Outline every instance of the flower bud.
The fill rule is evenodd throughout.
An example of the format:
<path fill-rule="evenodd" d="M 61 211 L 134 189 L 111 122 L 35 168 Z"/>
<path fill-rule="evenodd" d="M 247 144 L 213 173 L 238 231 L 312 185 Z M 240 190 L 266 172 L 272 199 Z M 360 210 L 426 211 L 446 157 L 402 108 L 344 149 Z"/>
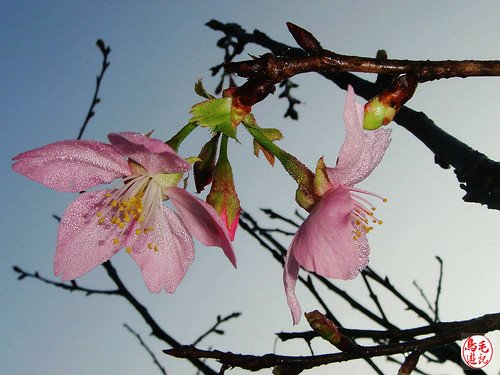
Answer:
<path fill-rule="evenodd" d="M 213 178 L 211 190 L 207 197 L 207 201 L 218 213 L 224 221 L 229 232 L 230 239 L 234 241 L 235 232 L 237 228 L 241 209 L 239 200 L 235 189 L 232 171 L 227 155 L 227 137 L 223 135 L 222 139 L 219 158 L 215 167 L 213 174 Z"/>
<path fill-rule="evenodd" d="M 313 311 L 305 314 L 306 319 L 313 330 L 317 333 L 324 339 L 334 345 L 336 345 L 340 342 L 341 334 L 338 329 L 333 322 L 328 319 L 321 313 L 317 310 Z"/>
<path fill-rule="evenodd" d="M 414 94 L 418 81 L 415 76 L 404 75 L 400 75 L 393 80 L 389 87 L 385 89 L 365 104 L 364 109 L 364 113 L 363 128 L 367 130 L 374 130 L 380 127 L 380 126 L 389 124 L 393 119 L 399 110 Z"/>
<path fill-rule="evenodd" d="M 193 166 L 194 179 L 197 193 L 199 193 L 204 190 L 205 186 L 206 186 L 212 182 L 212 176 L 214 171 L 217 149 L 218 142 L 220 133 L 216 133 L 202 148 L 198 157 L 201 161 L 196 162 Z"/>

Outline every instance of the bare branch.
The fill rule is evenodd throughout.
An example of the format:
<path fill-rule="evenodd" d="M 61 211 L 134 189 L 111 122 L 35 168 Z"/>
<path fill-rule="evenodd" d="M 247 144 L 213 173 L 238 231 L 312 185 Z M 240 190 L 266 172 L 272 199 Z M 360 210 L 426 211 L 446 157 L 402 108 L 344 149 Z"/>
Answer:
<path fill-rule="evenodd" d="M 366 274 L 362 273 L 361 273 L 363 280 L 364 281 L 367 288 L 368 289 L 370 298 L 373 300 L 379 311 L 383 319 L 387 321 L 388 323 L 388 320 L 378 299 L 378 296 L 374 293 L 368 280 Z"/>
<path fill-rule="evenodd" d="M 434 319 L 437 323 L 440 319 L 439 318 L 439 300 L 441 293 L 442 288 L 443 270 L 443 263 L 442 259 L 438 256 L 436 256 L 437 261 L 438 260 L 440 267 L 439 277 L 436 295 L 434 311 L 435 313 L 435 319 Z"/>
<path fill-rule="evenodd" d="M 120 293 L 136 310 L 143 318 L 152 330 L 152 335 L 163 341 L 172 347 L 182 347 L 180 343 L 161 328 L 156 321 L 150 314 L 146 307 L 139 302 L 130 292 L 125 286 L 109 260 L 102 264 L 107 272 L 109 277 L 113 280 L 120 291 Z M 188 360 L 205 375 L 216 375 L 216 372 L 200 360 L 195 358 L 189 358 Z"/>
<path fill-rule="evenodd" d="M 111 290 L 100 290 L 87 288 L 79 286 L 75 280 L 73 280 L 68 283 L 55 281 L 41 276 L 38 271 L 31 273 L 24 270 L 17 266 L 13 266 L 14 271 L 19 274 L 18 279 L 19 280 L 26 278 L 33 278 L 40 281 L 53 286 L 66 290 L 70 292 L 76 291 L 85 293 L 88 296 L 93 294 L 114 295 L 121 295 L 120 291 L 119 289 Z"/>
<path fill-rule="evenodd" d="M 260 210 L 265 213 L 267 215 L 272 219 L 278 219 L 283 221 L 291 225 L 296 228 L 297 228 L 301 225 L 292 220 L 281 215 L 277 213 L 273 210 L 268 208 L 266 209 L 264 208 Z"/>
<path fill-rule="evenodd" d="M 180 358 L 208 358 L 215 359 L 227 366 L 238 367 L 252 371 L 279 366 L 287 368 L 303 370 L 327 364 L 362 358 L 371 358 L 379 356 L 385 356 L 393 354 L 419 351 L 423 352 L 442 345 L 462 339 L 462 332 L 471 332 L 484 333 L 500 329 L 500 313 L 487 315 L 470 320 L 453 322 L 449 330 L 439 333 L 432 337 L 405 343 L 396 343 L 367 347 L 360 347 L 359 351 L 348 353 L 340 353 L 298 357 L 267 354 L 260 356 L 237 354 L 215 350 L 202 350 L 192 346 L 185 346 L 163 351 L 167 354 Z"/>
<path fill-rule="evenodd" d="M 200 342 L 206 337 L 212 333 L 216 333 L 217 334 L 222 335 L 225 333 L 224 331 L 219 329 L 219 325 L 228 321 L 235 318 L 237 318 L 242 314 L 239 312 L 234 312 L 231 314 L 221 318 L 221 315 L 217 316 L 216 323 L 204 333 L 194 341 L 192 345 L 196 345 Z"/>
<path fill-rule="evenodd" d="M 154 363 L 158 368 L 162 374 L 166 375 L 167 374 L 165 369 L 159 362 L 155 355 L 142 339 L 140 335 L 136 332 L 129 326 L 125 323 L 123 325 L 130 333 L 136 337 L 140 344 L 148 353 L 152 358 Z"/>
<path fill-rule="evenodd" d="M 83 124 L 79 132 L 77 139 L 78 141 L 82 137 L 87 125 L 92 117 L 95 115 L 94 109 L 97 104 L 100 103 L 100 99 L 98 96 L 101 83 L 105 72 L 110 64 L 108 61 L 108 55 L 110 54 L 111 50 L 109 46 L 106 46 L 104 40 L 98 39 L 96 43 L 97 46 L 101 52 L 103 57 L 102 65 L 101 66 L 101 70 L 99 74 L 96 78 L 96 85 L 94 93 L 91 104 Z"/>
<path fill-rule="evenodd" d="M 430 311 L 431 311 L 435 313 L 433 306 L 432 306 L 430 301 L 427 297 L 425 293 L 421 287 L 420 287 L 416 281 L 415 279 L 413 282 L 413 284 L 417 289 L 425 302 Z"/>

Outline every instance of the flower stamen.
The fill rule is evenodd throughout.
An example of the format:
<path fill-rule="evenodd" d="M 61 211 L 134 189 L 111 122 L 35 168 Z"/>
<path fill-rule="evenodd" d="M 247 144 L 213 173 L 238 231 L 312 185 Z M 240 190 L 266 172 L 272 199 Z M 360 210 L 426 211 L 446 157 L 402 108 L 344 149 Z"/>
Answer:
<path fill-rule="evenodd" d="M 155 221 L 158 210 L 157 206 L 162 200 L 161 188 L 151 175 L 145 174 L 146 175 L 132 176 L 124 179 L 124 186 L 118 189 L 105 193 L 106 201 L 102 203 L 105 208 L 95 213 L 99 225 L 112 224 L 118 229 L 118 232 L 111 242 L 115 245 L 119 245 L 126 242 L 135 242 L 135 240 L 130 241 L 129 236 L 136 236 L 147 235 L 153 231 Z M 148 248 L 158 251 L 158 246 L 154 243 L 149 243 Z M 128 254 L 133 250 L 131 246 L 126 246 L 125 249 Z"/>

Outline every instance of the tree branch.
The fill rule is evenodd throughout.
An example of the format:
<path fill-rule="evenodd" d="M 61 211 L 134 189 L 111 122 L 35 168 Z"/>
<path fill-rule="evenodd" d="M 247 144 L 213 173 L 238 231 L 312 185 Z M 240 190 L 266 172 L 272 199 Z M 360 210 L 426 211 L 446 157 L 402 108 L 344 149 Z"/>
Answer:
<path fill-rule="evenodd" d="M 303 370 L 327 364 L 362 358 L 371 358 L 379 356 L 385 356 L 393 354 L 419 351 L 423 352 L 435 347 L 462 339 L 462 332 L 471 332 L 484 333 L 500 329 L 500 314 L 490 314 L 470 320 L 451 323 L 449 330 L 438 333 L 432 337 L 410 342 L 364 347 L 360 347 L 359 351 L 348 353 L 340 353 L 298 357 L 267 354 L 260 356 L 237 354 L 215 350 L 202 350 L 192 346 L 186 346 L 165 350 L 166 354 L 181 358 L 206 358 L 215 359 L 228 367 L 238 367 L 252 371 L 279 366 L 292 369 Z"/>
<path fill-rule="evenodd" d="M 110 290 L 102 290 L 92 289 L 86 288 L 79 286 L 75 280 L 73 280 L 69 283 L 60 282 L 45 278 L 40 275 L 38 271 L 33 272 L 35 273 L 30 273 L 24 270 L 17 266 L 13 266 L 14 271 L 19 274 L 18 279 L 19 280 L 26 278 L 33 278 L 37 280 L 41 281 L 47 284 L 66 290 L 70 292 L 76 291 L 85 293 L 88 296 L 93 294 L 114 295 L 121 295 L 120 289 Z"/>
<path fill-rule="evenodd" d="M 222 335 L 225 333 L 224 331 L 219 329 L 219 325 L 228 321 L 235 318 L 239 317 L 241 314 L 240 312 L 233 312 L 233 313 L 224 317 L 222 317 L 219 315 L 217 316 L 216 323 L 204 333 L 197 338 L 193 343 L 192 346 L 196 345 L 200 342 L 206 337 L 212 333 L 216 333 L 217 334 Z"/>
<path fill-rule="evenodd" d="M 96 85 L 92 101 L 83 124 L 80 130 L 78 135 L 77 140 L 81 139 L 88 123 L 95 114 L 94 109 L 97 104 L 100 103 L 100 99 L 98 96 L 101 83 L 105 72 L 109 66 L 108 57 L 111 51 L 110 47 L 105 45 L 104 40 L 98 39 L 96 43 L 97 46 L 101 52 L 103 57 L 102 65 L 101 66 L 101 70 L 99 74 L 96 78 Z"/>
<path fill-rule="evenodd" d="M 436 126 L 433 121 L 421 112 L 417 112 L 405 106 L 395 116 L 394 121 L 412 133 L 434 153 L 436 161 L 443 166 L 450 165 L 455 168 L 455 173 L 462 189 L 467 193 L 462 199 L 467 202 L 474 202 L 487 205 L 490 209 L 500 209 L 500 163 L 491 160 L 485 155 L 473 149 Z M 246 44 L 253 43 L 268 49 L 276 56 L 283 56 L 289 58 L 311 58 L 303 49 L 295 48 L 273 40 L 263 33 L 257 30 L 252 33 L 248 33 L 238 25 L 211 20 L 207 25 L 214 30 L 219 31 L 236 38 L 242 43 Z M 368 100 L 374 97 L 380 90 L 380 86 L 349 73 L 343 72 L 324 72 L 319 73 L 342 89 L 346 90 L 348 85 L 352 85 L 356 94 Z M 499 62 L 488 62 L 482 67 L 486 69 L 493 68 L 492 72 L 498 73 Z M 271 76 L 258 79 L 273 81 L 279 74 L 275 71 L 271 71 Z M 388 60 L 384 58 L 372 59 L 371 63 L 379 62 L 382 66 L 386 66 Z M 264 57 L 260 64 L 269 57 Z"/>
<path fill-rule="evenodd" d="M 109 260 L 102 264 L 107 272 L 109 277 L 113 280 L 120 291 L 120 294 L 131 304 L 142 317 L 152 330 L 152 335 L 163 341 L 172 347 L 183 347 L 180 343 L 162 329 L 150 314 L 146 307 L 139 302 L 127 289 L 119 277 L 115 269 Z M 216 372 L 204 363 L 196 358 L 188 358 L 189 361 L 204 374 L 209 375 L 216 375 Z"/>
<path fill-rule="evenodd" d="M 140 344 L 147 352 L 152 358 L 154 363 L 158 368 L 162 374 L 166 375 L 167 374 L 165 369 L 159 362 L 154 353 L 146 344 L 142 339 L 140 335 L 136 332 L 129 326 L 125 323 L 123 325 L 130 333 L 136 337 Z"/>

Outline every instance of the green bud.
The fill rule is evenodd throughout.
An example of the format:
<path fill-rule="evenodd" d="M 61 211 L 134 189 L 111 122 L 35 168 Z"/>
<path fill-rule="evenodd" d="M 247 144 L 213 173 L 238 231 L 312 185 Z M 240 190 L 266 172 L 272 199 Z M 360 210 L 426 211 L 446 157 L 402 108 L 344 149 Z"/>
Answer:
<path fill-rule="evenodd" d="M 388 124 L 394 117 L 396 113 L 395 109 L 391 107 L 380 102 L 378 95 L 364 105 L 364 111 L 363 128 L 367 130 L 373 130 L 377 129 L 383 125 Z"/>

